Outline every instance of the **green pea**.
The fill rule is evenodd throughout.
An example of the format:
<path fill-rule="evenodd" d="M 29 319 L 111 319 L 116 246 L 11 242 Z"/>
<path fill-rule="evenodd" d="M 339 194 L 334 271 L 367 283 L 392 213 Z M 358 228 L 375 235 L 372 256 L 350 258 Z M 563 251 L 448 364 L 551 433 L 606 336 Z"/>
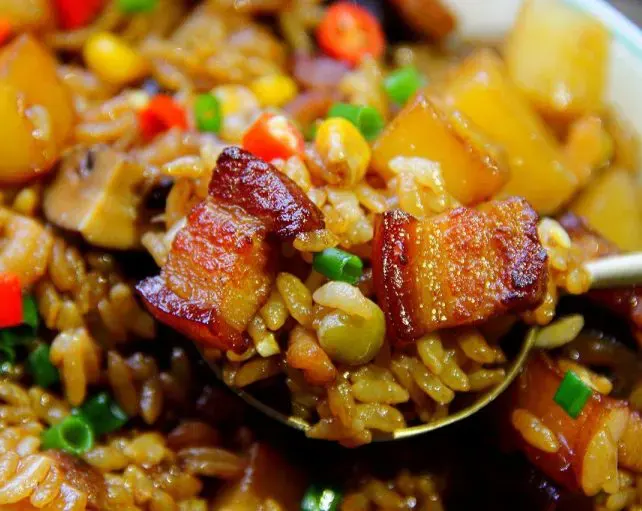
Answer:
<path fill-rule="evenodd" d="M 334 361 L 350 365 L 360 365 L 368 362 L 374 358 L 382 347 L 385 335 L 385 319 L 383 311 L 372 301 L 372 316 L 368 319 L 358 316 L 350 315 L 338 310 L 327 314 L 319 323 L 317 330 L 318 342 L 324 350 Z"/>

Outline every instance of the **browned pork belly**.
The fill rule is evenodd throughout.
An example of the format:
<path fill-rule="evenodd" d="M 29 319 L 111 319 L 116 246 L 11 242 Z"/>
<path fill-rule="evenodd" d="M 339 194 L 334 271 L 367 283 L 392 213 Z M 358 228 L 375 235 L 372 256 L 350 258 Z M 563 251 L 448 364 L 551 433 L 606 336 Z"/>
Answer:
<path fill-rule="evenodd" d="M 640 345 L 642 345 L 642 286 L 632 288 L 616 289 L 603 289 L 593 290 L 589 293 L 589 297 L 596 302 L 608 308 L 630 322 L 635 337 Z M 574 244 L 581 248 L 579 252 L 586 261 L 617 254 L 621 251 L 612 243 L 590 228 L 582 218 L 572 213 L 567 213 L 560 218 L 560 223 L 566 230 Z"/>
<path fill-rule="evenodd" d="M 512 410 L 526 410 L 554 435 L 559 448 L 554 452 L 545 452 L 522 439 L 518 444 L 530 460 L 548 476 L 570 489 L 582 489 L 587 495 L 593 495 L 603 489 L 612 491 L 617 488 L 617 466 L 639 471 L 642 467 L 642 423 L 638 414 L 631 412 L 626 402 L 593 392 L 578 416 L 574 419 L 553 400 L 564 376 L 563 371 L 548 357 L 541 354 L 531 359 L 517 382 Z"/>
<path fill-rule="evenodd" d="M 267 298 L 274 280 L 277 252 L 274 246 L 276 239 L 289 239 L 299 233 L 324 228 L 322 213 L 292 181 L 272 166 L 237 148 L 228 148 L 220 155 L 209 189 L 209 197 L 194 207 L 173 241 L 167 262 L 159 276 L 143 280 L 137 287 L 148 309 L 156 318 L 196 341 L 221 349 L 242 352 L 248 345 L 248 339 L 244 332 L 249 322 Z"/>
<path fill-rule="evenodd" d="M 431 218 L 417 219 L 399 210 L 386 212 L 376 222 L 373 255 L 373 273 L 378 300 L 386 315 L 388 336 L 398 343 L 409 342 L 428 332 L 443 328 L 473 324 L 510 311 L 518 311 L 537 306 L 543 298 L 547 279 L 546 254 L 537 236 L 537 215 L 524 199 L 510 198 L 503 201 L 493 201 L 476 209 L 461 207 Z"/>
<path fill-rule="evenodd" d="M 280 239 L 285 240 L 294 238 L 299 233 L 313 231 L 324 227 L 323 214 L 310 200 L 304 192 L 289 178 L 264 161 L 237 147 L 232 147 L 223 151 L 217 162 L 217 169 L 209 185 L 209 196 L 219 199 L 221 203 L 240 206 L 248 213 L 264 224 L 266 228 Z"/>

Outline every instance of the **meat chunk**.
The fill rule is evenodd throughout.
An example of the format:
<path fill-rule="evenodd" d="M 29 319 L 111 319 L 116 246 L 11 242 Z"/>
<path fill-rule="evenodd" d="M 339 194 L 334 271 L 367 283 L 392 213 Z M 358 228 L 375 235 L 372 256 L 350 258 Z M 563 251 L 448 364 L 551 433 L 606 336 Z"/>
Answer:
<path fill-rule="evenodd" d="M 514 409 L 523 409 L 534 415 L 554 434 L 559 444 L 557 452 L 545 452 L 522 440 L 518 444 L 533 464 L 554 480 L 572 490 L 582 489 L 587 495 L 593 495 L 602 489 L 612 490 L 617 481 L 618 444 L 620 451 L 628 447 L 632 462 L 640 455 L 629 442 L 625 444 L 630 414 L 626 402 L 613 399 L 595 392 L 591 396 L 575 420 L 554 401 L 554 396 L 562 381 L 564 374 L 552 360 L 544 355 L 539 355 L 529 361 L 519 379 L 515 391 Z"/>
<path fill-rule="evenodd" d="M 441 40 L 448 35 L 455 29 L 456 23 L 455 17 L 441 0 L 391 0 L 392 5 L 397 9 L 404 20 L 410 27 L 426 38 L 437 41 Z"/>
<path fill-rule="evenodd" d="M 247 342 L 242 334 L 252 317 L 268 296 L 274 276 L 271 263 L 272 243 L 267 240 L 267 229 L 259 220 L 237 207 L 218 204 L 214 199 L 209 198 L 195 206 L 188 217 L 187 222 L 174 239 L 167 263 L 159 276 L 142 282 L 138 288 L 150 311 L 159 319 L 195 340 L 223 349 L 242 351 Z"/>
<path fill-rule="evenodd" d="M 596 302 L 606 307 L 630 322 L 634 336 L 642 346 L 642 286 L 632 287 L 633 288 L 615 289 L 598 289 L 590 291 L 589 297 Z M 560 223 L 568 233 L 572 241 L 580 250 L 576 251 L 586 261 L 597 259 L 619 253 L 619 249 L 612 243 L 604 238 L 590 227 L 582 218 L 568 212 L 559 219 Z"/>
<path fill-rule="evenodd" d="M 546 254 L 538 239 L 536 227 L 538 216 L 525 200 L 517 198 L 488 203 L 477 209 L 461 207 L 435 217 L 419 220 L 399 210 L 386 212 L 376 223 L 373 253 L 373 274 L 378 300 L 386 314 L 388 334 L 396 343 L 411 341 L 428 332 L 439 329 L 473 324 L 510 311 L 518 311 L 537 306 L 543 299 L 547 277 Z"/>
<path fill-rule="evenodd" d="M 63 452 L 55 451 L 48 451 L 45 455 L 52 459 L 53 462 L 62 473 L 65 480 L 61 489 L 62 500 L 68 500 L 64 498 L 65 490 L 67 485 L 69 493 L 83 493 L 87 495 L 87 509 L 104 509 L 107 493 L 103 476 L 96 469 L 80 459 L 71 456 Z"/>
<path fill-rule="evenodd" d="M 241 352 L 249 345 L 245 330 L 250 321 L 267 298 L 275 278 L 276 239 L 290 239 L 300 233 L 325 227 L 322 214 L 297 185 L 270 165 L 237 148 L 226 148 L 220 156 L 210 184 L 208 197 L 194 207 L 173 241 L 168 259 L 159 276 L 144 280 L 136 287 L 149 311 L 158 319 L 194 340 L 220 349 Z"/>
<path fill-rule="evenodd" d="M 642 472 L 642 418 L 639 412 L 631 412 L 627 426 L 620 440 L 618 454 L 620 465 L 633 471 L 640 473 Z"/>
<path fill-rule="evenodd" d="M 307 483 L 307 474 L 301 471 L 301 467 L 295 467 L 277 451 L 265 444 L 254 443 L 249 450 L 249 461 L 243 475 L 240 479 L 228 483 L 218 492 L 211 508 L 223 511 L 262 509 L 265 500 L 270 499 L 277 503 L 283 509 L 298 509 Z"/>
<path fill-rule="evenodd" d="M 281 239 L 292 239 L 299 233 L 325 228 L 322 213 L 299 187 L 290 179 L 271 165 L 255 157 L 250 153 L 237 147 L 231 147 L 224 150 L 217 161 L 217 167 L 209 186 L 209 194 L 225 203 L 239 206 L 262 222 L 270 232 L 274 233 Z"/>

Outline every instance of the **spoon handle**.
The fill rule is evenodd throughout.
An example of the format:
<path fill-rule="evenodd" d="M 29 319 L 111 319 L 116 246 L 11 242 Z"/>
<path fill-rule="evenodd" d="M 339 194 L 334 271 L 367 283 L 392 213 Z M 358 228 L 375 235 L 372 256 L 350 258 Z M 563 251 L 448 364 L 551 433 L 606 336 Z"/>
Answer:
<path fill-rule="evenodd" d="M 589 273 L 591 278 L 591 288 L 595 289 L 600 288 L 612 288 L 633 286 L 642 284 L 642 252 L 612 256 L 587 262 L 585 266 Z"/>

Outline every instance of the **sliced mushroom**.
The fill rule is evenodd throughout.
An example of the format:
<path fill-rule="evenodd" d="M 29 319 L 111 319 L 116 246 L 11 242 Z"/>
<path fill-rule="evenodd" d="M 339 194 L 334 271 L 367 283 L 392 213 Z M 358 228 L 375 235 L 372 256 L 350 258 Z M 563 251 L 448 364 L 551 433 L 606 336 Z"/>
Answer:
<path fill-rule="evenodd" d="M 44 211 L 48 220 L 61 227 L 79 232 L 91 244 L 105 248 L 120 249 L 129 249 L 138 246 L 140 241 L 142 219 L 139 213 L 139 206 L 143 200 L 141 196 L 142 185 L 145 178 L 143 166 L 125 155 L 106 146 L 97 146 L 68 155 L 51 187 L 47 190 L 44 200 Z"/>

